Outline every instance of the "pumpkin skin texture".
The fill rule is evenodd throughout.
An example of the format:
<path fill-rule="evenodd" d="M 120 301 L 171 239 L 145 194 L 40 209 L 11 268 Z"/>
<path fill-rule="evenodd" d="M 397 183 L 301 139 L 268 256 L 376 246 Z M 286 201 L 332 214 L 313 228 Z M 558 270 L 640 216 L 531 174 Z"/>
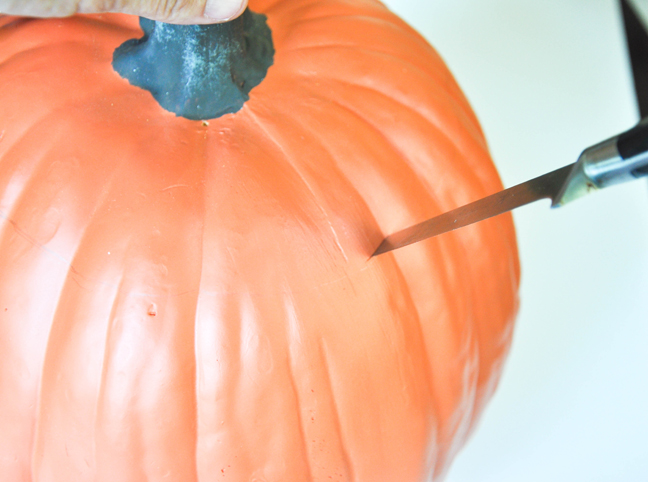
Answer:
<path fill-rule="evenodd" d="M 183 119 L 160 108 L 149 92 L 130 85 L 111 68 L 112 53 L 123 41 L 141 36 L 137 18 L 117 14 L 41 20 L 0 17 L 0 472 L 3 481 L 238 482 L 318 481 L 409 482 L 441 479 L 481 414 L 496 385 L 510 342 L 516 309 L 519 268 L 512 220 L 508 214 L 371 259 L 383 236 L 502 188 L 477 120 L 437 52 L 403 22 L 375 0 L 250 0 L 250 9 L 267 15 L 275 46 L 274 64 L 239 112 L 205 122 Z"/>

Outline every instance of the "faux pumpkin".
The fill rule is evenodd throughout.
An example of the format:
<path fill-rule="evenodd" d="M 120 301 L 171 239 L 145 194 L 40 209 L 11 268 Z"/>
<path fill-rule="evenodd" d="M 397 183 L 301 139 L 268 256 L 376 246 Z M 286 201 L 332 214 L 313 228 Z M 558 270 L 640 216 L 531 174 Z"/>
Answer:
<path fill-rule="evenodd" d="M 501 188 L 476 117 L 435 50 L 376 0 L 250 0 L 250 9 L 266 15 L 274 46 L 273 63 L 240 110 L 209 120 L 191 120 L 162 109 L 150 92 L 130 84 L 112 67 L 113 53 L 125 40 L 142 37 L 136 17 L 110 15 L 41 20 L 0 17 L 0 478 L 7 482 L 179 482 L 426 481 L 442 477 L 476 422 L 495 387 L 510 341 L 517 300 L 519 271 L 512 219 L 503 216 L 377 257 L 369 257 L 385 235 Z"/>

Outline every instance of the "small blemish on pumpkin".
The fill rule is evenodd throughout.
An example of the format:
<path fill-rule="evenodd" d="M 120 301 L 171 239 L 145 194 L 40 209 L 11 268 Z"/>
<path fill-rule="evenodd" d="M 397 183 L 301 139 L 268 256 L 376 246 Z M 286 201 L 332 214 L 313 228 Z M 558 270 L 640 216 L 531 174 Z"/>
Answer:
<path fill-rule="evenodd" d="M 209 122 L 205 120 L 203 120 L 202 123 L 202 125 L 206 127 L 209 126 Z"/>
<path fill-rule="evenodd" d="M 148 315 L 153 317 L 157 315 L 157 307 L 155 304 L 151 304 L 148 309 L 147 313 Z"/>

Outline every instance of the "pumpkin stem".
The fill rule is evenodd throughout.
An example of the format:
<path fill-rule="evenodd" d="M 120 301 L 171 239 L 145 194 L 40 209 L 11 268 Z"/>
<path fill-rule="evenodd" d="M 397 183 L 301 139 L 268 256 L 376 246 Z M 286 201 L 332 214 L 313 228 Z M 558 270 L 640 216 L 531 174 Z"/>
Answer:
<path fill-rule="evenodd" d="M 113 56 L 113 68 L 133 85 L 148 90 L 163 108 L 185 118 L 196 120 L 207 120 L 238 111 L 249 98 L 249 92 L 264 79 L 268 69 L 273 63 L 274 49 L 271 32 L 266 22 L 266 16 L 254 13 L 247 9 L 244 14 L 229 22 L 210 25 L 173 25 L 141 18 L 139 22 L 144 32 L 143 38 L 129 40 L 116 49 Z"/>

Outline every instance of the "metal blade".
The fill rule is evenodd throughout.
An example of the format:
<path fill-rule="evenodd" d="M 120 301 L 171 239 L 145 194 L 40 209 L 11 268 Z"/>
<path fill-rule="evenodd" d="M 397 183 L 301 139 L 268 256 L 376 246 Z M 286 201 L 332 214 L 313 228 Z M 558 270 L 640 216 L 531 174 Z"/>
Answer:
<path fill-rule="evenodd" d="M 632 67 L 635 90 L 641 118 L 648 116 L 648 33 L 645 27 L 633 6 L 626 0 L 621 0 L 621 5 L 628 49 Z"/>
<path fill-rule="evenodd" d="M 574 163 L 505 190 L 440 215 L 395 233 L 385 238 L 372 256 L 378 255 L 440 234 L 460 228 L 509 211 L 516 208 L 544 198 L 554 199 L 560 191 L 567 178 L 574 167 Z"/>

